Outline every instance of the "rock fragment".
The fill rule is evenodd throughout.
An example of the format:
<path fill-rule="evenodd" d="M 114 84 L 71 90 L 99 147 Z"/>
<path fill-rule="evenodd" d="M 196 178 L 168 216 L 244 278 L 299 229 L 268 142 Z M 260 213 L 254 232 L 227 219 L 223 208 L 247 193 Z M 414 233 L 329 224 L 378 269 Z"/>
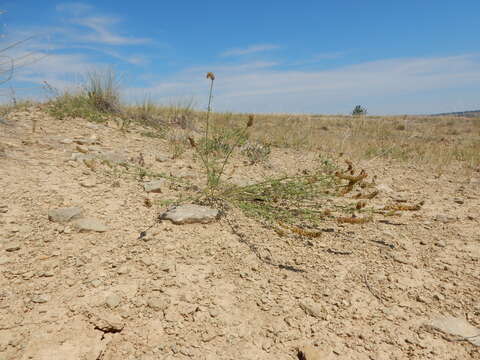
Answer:
<path fill-rule="evenodd" d="M 203 206 L 192 204 L 187 204 L 185 205 L 181 205 L 169 210 L 161 215 L 162 219 L 171 221 L 175 224 L 207 223 L 214 221 L 218 215 L 218 210 Z"/>
<path fill-rule="evenodd" d="M 458 337 L 467 341 L 476 346 L 480 346 L 480 329 L 473 326 L 464 319 L 460 318 L 450 317 L 438 317 L 433 319 L 425 324 L 426 326 L 437 330 L 450 335 Z"/>
<path fill-rule="evenodd" d="M 48 217 L 50 221 L 61 223 L 64 223 L 69 221 L 80 217 L 82 213 L 82 209 L 78 207 L 64 207 L 66 208 L 61 208 L 53 209 L 48 212 Z"/>
<path fill-rule="evenodd" d="M 322 316 L 323 310 L 321 306 L 313 301 L 312 299 L 305 299 L 299 303 L 300 308 L 302 308 L 305 312 L 305 313 L 309 315 L 317 318 L 321 318 Z"/>
<path fill-rule="evenodd" d="M 92 217 L 85 217 L 74 221 L 74 225 L 77 229 L 78 231 L 83 232 L 87 232 L 91 231 L 96 232 L 106 232 L 108 229 L 108 227 L 97 219 Z"/>
<path fill-rule="evenodd" d="M 144 183 L 144 190 L 148 193 L 152 192 L 153 193 L 161 193 L 163 188 L 165 184 L 165 179 L 158 179 L 160 180 L 155 180 Z"/>

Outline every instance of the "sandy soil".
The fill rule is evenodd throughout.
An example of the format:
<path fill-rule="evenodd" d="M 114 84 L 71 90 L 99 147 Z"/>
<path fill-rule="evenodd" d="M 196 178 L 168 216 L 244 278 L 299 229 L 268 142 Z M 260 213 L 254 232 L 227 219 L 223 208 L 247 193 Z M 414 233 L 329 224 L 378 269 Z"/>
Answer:
<path fill-rule="evenodd" d="M 298 359 L 297 347 L 306 344 L 316 347 L 317 359 L 480 359 L 479 347 L 431 329 L 424 324 L 439 314 L 466 319 L 472 325 L 480 328 L 480 174 L 466 177 L 454 169 L 439 176 L 423 167 L 377 160 L 361 164 L 383 184 L 382 201 L 397 199 L 426 202 L 420 211 L 361 225 L 325 223 L 322 236 L 311 240 L 294 235 L 282 237 L 232 208 L 215 223 L 182 225 L 163 222 L 152 228 L 144 239 L 137 239 L 163 209 L 159 201 L 183 192 L 192 194 L 197 188 L 172 183 L 159 194 L 146 194 L 138 174 L 122 171 L 122 166 L 91 165 L 71 160 L 73 152 L 113 151 L 141 164 L 140 152 L 148 170 L 183 177 L 199 187 L 205 181 L 199 163 L 193 161 L 190 149 L 178 160 L 155 161 L 155 157 L 169 155 L 166 141 L 143 136 L 140 127 L 124 134 L 113 125 L 96 125 L 82 120 L 66 121 L 53 120 L 37 109 L 10 114 L 9 125 L 0 124 L 0 144 L 4 149 L 0 162 L 0 360 L 29 359 L 141 360 L 156 359 Z M 275 149 L 268 164 L 251 166 L 238 160 L 231 182 L 255 181 L 276 173 L 292 173 L 314 167 L 318 154 L 302 153 L 287 149 Z M 107 232 L 79 232 L 69 223 L 49 222 L 48 210 L 76 205 L 108 226 Z M 93 139 L 94 144 L 79 145 L 68 140 Z M 155 206 L 145 206 L 147 196 Z M 32 123 L 36 122 L 36 133 L 32 133 Z"/>

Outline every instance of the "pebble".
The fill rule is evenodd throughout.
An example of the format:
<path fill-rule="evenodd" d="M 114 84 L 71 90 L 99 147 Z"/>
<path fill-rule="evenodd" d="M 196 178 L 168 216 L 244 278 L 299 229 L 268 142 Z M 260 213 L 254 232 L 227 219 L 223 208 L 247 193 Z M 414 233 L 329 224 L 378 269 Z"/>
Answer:
<path fill-rule="evenodd" d="M 80 207 L 64 207 L 66 208 L 61 208 L 53 209 L 48 212 L 48 219 L 51 221 L 61 223 L 67 222 L 73 219 L 79 218 L 81 216 L 82 210 Z"/>
<path fill-rule="evenodd" d="M 5 245 L 5 250 L 8 252 L 18 251 L 21 247 L 20 243 L 16 241 L 11 241 Z"/>
<path fill-rule="evenodd" d="M 188 204 L 186 205 L 182 205 L 169 210 L 161 215 L 161 218 L 165 220 L 169 220 L 178 225 L 180 224 L 203 223 L 208 223 L 213 221 L 217 219 L 218 214 L 218 210 L 203 206 L 192 204 Z"/>
<path fill-rule="evenodd" d="M 155 156 L 155 160 L 159 162 L 165 162 L 169 160 L 170 160 L 167 156 L 163 155 L 159 155 L 161 154 Z"/>
<path fill-rule="evenodd" d="M 46 303 L 48 301 L 48 297 L 45 295 L 37 295 L 32 298 L 32 302 L 41 304 L 42 303 Z"/>
<path fill-rule="evenodd" d="M 77 145 L 76 148 L 77 151 L 84 154 L 88 153 L 89 151 L 88 147 L 81 145 Z"/>
<path fill-rule="evenodd" d="M 2 265 L 6 264 L 10 262 L 10 259 L 8 257 L 4 256 L 0 256 L 0 265 Z"/>
<path fill-rule="evenodd" d="M 317 318 L 321 318 L 323 313 L 323 309 L 320 305 L 316 303 L 311 299 L 305 299 L 299 303 L 300 308 L 302 308 L 305 312 L 305 313 L 309 315 Z"/>
<path fill-rule="evenodd" d="M 96 181 L 93 179 L 86 179 L 88 180 L 81 181 L 80 184 L 83 187 L 88 188 L 92 188 L 96 186 Z"/>
<path fill-rule="evenodd" d="M 121 300 L 119 296 L 115 294 L 108 294 L 105 300 L 106 305 L 111 308 L 115 308 L 119 305 Z"/>
<path fill-rule="evenodd" d="M 121 275 L 126 274 L 130 272 L 130 268 L 126 266 L 121 266 L 117 271 L 118 274 Z"/>
<path fill-rule="evenodd" d="M 148 193 L 152 192 L 153 193 L 161 193 L 166 181 L 165 179 L 158 179 L 160 180 L 155 180 L 144 183 L 144 190 Z"/>
<path fill-rule="evenodd" d="M 443 214 L 438 214 L 434 217 L 435 221 L 436 221 L 444 223 L 448 223 L 452 222 L 456 220 L 454 217 Z"/>
<path fill-rule="evenodd" d="M 476 346 L 480 346 L 480 329 L 473 326 L 468 322 L 464 319 L 460 318 L 450 317 L 438 317 L 433 319 L 426 323 L 427 326 L 435 329 L 444 333 L 463 338 L 468 341 L 472 344 Z"/>
<path fill-rule="evenodd" d="M 152 297 L 147 300 L 147 305 L 154 310 L 158 311 L 167 309 L 169 304 L 169 301 L 166 300 L 158 297 Z"/>
<path fill-rule="evenodd" d="M 82 218 L 75 221 L 74 224 L 78 231 L 83 232 L 93 231 L 96 232 L 104 232 L 108 230 L 108 227 L 97 219 L 90 217 L 85 217 L 87 218 Z"/>

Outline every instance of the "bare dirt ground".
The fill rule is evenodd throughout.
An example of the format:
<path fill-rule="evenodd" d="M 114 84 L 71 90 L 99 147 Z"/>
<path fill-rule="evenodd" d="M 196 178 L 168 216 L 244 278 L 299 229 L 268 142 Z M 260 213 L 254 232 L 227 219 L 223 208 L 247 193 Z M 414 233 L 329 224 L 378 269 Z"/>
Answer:
<path fill-rule="evenodd" d="M 9 125 L 0 124 L 0 144 L 4 150 L 0 158 L 0 360 L 39 360 L 62 359 L 108 360 L 121 359 L 298 359 L 297 348 L 307 343 L 317 350 L 307 359 L 480 359 L 480 348 L 464 339 L 438 332 L 425 324 L 440 314 L 463 319 L 480 328 L 480 173 L 467 176 L 453 168 L 439 176 L 424 167 L 382 160 L 366 161 L 361 165 L 382 184 L 382 200 L 402 199 L 413 202 L 425 200 L 421 210 L 360 225 L 325 222 L 321 237 L 310 239 L 292 235 L 284 238 L 232 208 L 214 223 L 175 225 L 165 220 L 151 229 L 143 240 L 139 236 L 165 208 L 160 200 L 179 193 L 196 191 L 172 182 L 159 193 L 147 194 L 142 186 L 148 175 L 142 178 L 117 165 L 72 161 L 72 153 L 110 152 L 137 163 L 142 152 L 146 169 L 183 178 L 200 187 L 205 177 L 198 162 L 193 161 L 189 150 L 179 159 L 169 159 L 166 141 L 143 136 L 140 128 L 122 134 L 114 125 L 92 124 L 82 120 L 64 121 L 52 119 L 37 109 L 12 113 L 8 118 Z M 250 166 L 238 161 L 231 182 L 257 181 L 276 173 L 293 173 L 314 167 L 318 154 L 275 148 L 268 164 Z M 108 227 L 106 232 L 79 232 L 72 224 L 49 221 L 49 210 L 76 205 Z M 146 207 L 147 196 L 155 206 Z M 75 143 L 84 138 L 84 146 Z M 36 133 L 31 131 L 36 119 Z"/>

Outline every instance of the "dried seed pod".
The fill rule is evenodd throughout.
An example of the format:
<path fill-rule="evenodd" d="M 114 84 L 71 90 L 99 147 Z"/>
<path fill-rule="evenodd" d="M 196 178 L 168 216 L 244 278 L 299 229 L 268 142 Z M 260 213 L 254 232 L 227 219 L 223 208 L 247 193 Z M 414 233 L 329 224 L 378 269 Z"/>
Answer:
<path fill-rule="evenodd" d="M 336 176 L 341 179 L 347 180 L 353 183 L 352 185 L 367 177 L 369 175 L 363 170 L 362 170 L 359 175 L 355 176 L 348 175 L 338 172 L 335 173 L 335 177 Z"/>
<path fill-rule="evenodd" d="M 317 238 L 321 236 L 321 231 L 312 231 L 303 229 L 299 227 L 293 225 L 289 225 L 278 221 L 278 224 L 282 227 L 289 230 L 294 233 L 298 234 L 305 237 L 312 238 Z"/>
<path fill-rule="evenodd" d="M 356 203 L 356 209 L 359 210 L 363 208 L 367 205 L 365 201 L 360 201 Z"/>
<path fill-rule="evenodd" d="M 376 190 L 371 193 L 367 194 L 362 194 L 360 193 L 354 196 L 355 199 L 372 199 L 378 195 L 380 191 Z"/>
<path fill-rule="evenodd" d="M 398 204 L 389 205 L 384 207 L 384 210 L 401 211 L 416 211 L 420 210 L 424 203 L 424 201 L 422 201 L 417 204 L 414 205 Z"/>
<path fill-rule="evenodd" d="M 357 217 L 353 216 L 351 217 L 341 217 L 337 218 L 337 222 L 340 223 L 359 224 L 363 224 L 369 222 L 373 220 L 372 217 Z"/>
<path fill-rule="evenodd" d="M 194 139 L 193 138 L 189 136 L 188 139 L 189 142 L 192 148 L 195 148 L 196 147 L 196 143 Z"/>
<path fill-rule="evenodd" d="M 206 76 L 207 79 L 211 79 L 212 81 L 215 80 L 215 76 L 213 72 L 208 72 Z"/>

